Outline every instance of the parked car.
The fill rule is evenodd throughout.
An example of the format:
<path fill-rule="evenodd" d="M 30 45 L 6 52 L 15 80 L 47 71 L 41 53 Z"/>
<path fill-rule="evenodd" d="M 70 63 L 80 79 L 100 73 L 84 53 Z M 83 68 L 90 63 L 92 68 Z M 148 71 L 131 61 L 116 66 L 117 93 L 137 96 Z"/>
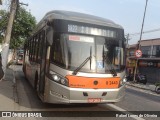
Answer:
<path fill-rule="evenodd" d="M 16 63 L 19 64 L 23 64 L 23 54 L 18 54 L 20 55 L 17 55 Z"/>
<path fill-rule="evenodd" d="M 147 79 L 146 75 L 144 75 L 140 73 L 138 73 L 137 75 L 136 73 L 135 80 L 136 82 L 146 84 L 147 83 Z M 127 76 L 127 81 L 133 81 L 134 79 L 134 74 L 131 74 Z"/>

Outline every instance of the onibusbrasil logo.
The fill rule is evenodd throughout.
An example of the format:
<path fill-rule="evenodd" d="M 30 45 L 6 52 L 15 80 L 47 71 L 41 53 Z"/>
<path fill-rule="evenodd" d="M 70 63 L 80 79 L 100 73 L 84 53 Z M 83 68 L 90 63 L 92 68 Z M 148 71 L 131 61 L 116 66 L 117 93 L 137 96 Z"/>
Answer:
<path fill-rule="evenodd" d="M 19 112 L 15 111 L 17 112 L 2 112 L 2 117 L 42 117 L 42 114 L 39 112 Z"/>

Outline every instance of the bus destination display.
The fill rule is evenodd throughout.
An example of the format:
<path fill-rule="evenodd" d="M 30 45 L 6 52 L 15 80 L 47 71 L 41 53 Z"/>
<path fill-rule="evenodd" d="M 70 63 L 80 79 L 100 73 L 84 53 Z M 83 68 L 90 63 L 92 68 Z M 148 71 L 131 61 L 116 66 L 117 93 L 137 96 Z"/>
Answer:
<path fill-rule="evenodd" d="M 70 24 L 68 26 L 68 32 L 77 33 L 85 34 L 96 35 L 107 37 L 114 38 L 116 38 L 116 31 L 103 29 L 91 27 L 81 26 Z"/>

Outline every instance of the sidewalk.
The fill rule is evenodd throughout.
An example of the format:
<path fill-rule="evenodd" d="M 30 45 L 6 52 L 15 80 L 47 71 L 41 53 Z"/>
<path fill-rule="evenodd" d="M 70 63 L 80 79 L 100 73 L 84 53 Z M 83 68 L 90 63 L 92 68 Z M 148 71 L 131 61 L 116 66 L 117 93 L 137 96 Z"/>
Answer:
<path fill-rule="evenodd" d="M 7 111 L 14 110 L 14 108 L 16 105 L 16 101 L 17 97 L 16 99 L 15 85 L 13 81 L 14 80 L 14 76 L 12 68 L 12 66 L 6 69 L 6 76 L 5 80 L 1 80 L 0 83 L 0 111 Z"/>
<path fill-rule="evenodd" d="M 129 86 L 130 86 L 141 89 L 146 90 L 153 92 L 157 93 L 155 92 L 156 86 L 154 84 L 148 83 L 145 85 L 142 83 L 135 83 L 132 81 L 130 81 L 125 84 Z"/>

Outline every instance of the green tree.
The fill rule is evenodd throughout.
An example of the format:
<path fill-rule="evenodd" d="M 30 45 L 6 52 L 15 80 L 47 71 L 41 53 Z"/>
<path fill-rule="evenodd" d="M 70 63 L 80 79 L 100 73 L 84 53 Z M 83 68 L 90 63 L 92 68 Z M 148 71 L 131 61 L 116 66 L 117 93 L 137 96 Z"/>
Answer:
<path fill-rule="evenodd" d="M 7 11 L 3 10 L 0 10 L 0 42 L 1 44 L 4 38 L 4 34 L 7 27 L 7 24 L 8 20 L 7 22 L 8 18 L 8 14 Z"/>
<path fill-rule="evenodd" d="M 35 27 L 36 25 L 36 21 L 35 17 L 31 15 L 32 14 L 24 9 L 25 8 L 19 7 L 14 21 L 12 32 L 11 38 L 11 42 L 10 47 L 13 49 L 18 49 L 16 48 L 22 47 L 25 40 L 26 39 L 30 36 L 32 31 Z"/>
<path fill-rule="evenodd" d="M 32 14 L 24 9 L 25 8 L 19 7 L 17 11 L 17 12 L 14 22 L 12 30 L 10 45 L 11 50 L 12 49 L 16 49 L 23 46 L 23 44 L 25 40 L 26 39 L 30 36 L 32 31 L 35 27 L 36 25 L 36 21 L 35 17 L 31 15 Z M 4 10 L 0 10 L 0 42 L 1 44 L 4 39 L 4 35 L 7 27 L 8 18 L 9 14 L 10 13 Z"/>

